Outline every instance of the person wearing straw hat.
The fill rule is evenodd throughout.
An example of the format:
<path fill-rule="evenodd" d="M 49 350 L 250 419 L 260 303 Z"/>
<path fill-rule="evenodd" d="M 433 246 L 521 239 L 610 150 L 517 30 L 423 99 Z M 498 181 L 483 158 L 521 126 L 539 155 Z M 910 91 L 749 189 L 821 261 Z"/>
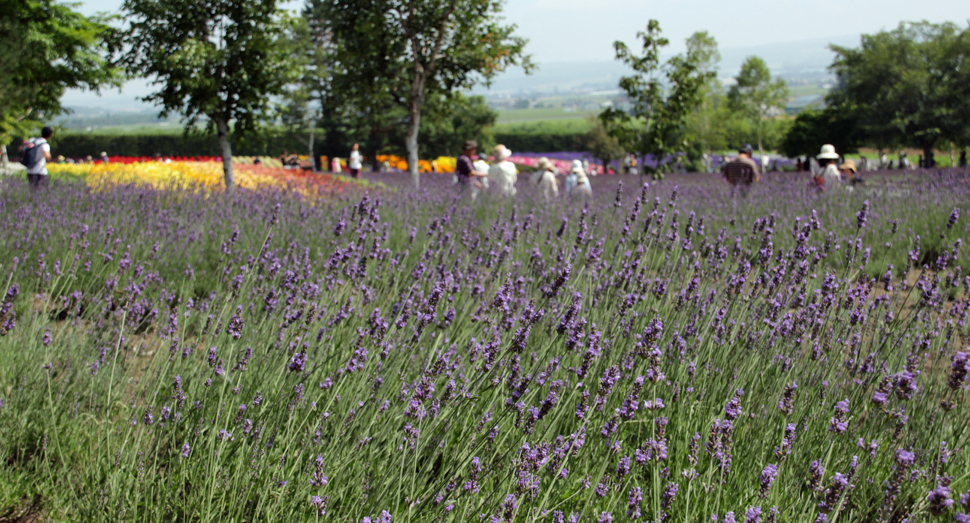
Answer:
<path fill-rule="evenodd" d="M 820 153 L 816 157 L 819 162 L 819 169 L 815 176 L 815 184 L 822 190 L 833 189 L 841 186 L 842 178 L 838 168 L 837 163 L 839 156 L 832 144 L 826 144 L 822 146 Z"/>
<path fill-rule="evenodd" d="M 852 191 L 855 186 L 864 184 L 864 181 L 862 177 L 858 175 L 859 170 L 854 161 L 850 159 L 846 159 L 839 168 L 839 170 L 843 179 L 848 185 L 848 190 Z"/>
<path fill-rule="evenodd" d="M 516 192 L 515 184 L 517 180 L 518 171 L 514 163 L 507 160 L 512 154 L 510 150 L 501 144 L 494 146 L 495 162 L 489 167 L 488 174 L 489 186 L 494 185 L 495 189 L 500 196 L 514 196 Z"/>
<path fill-rule="evenodd" d="M 570 199 L 576 198 L 580 201 L 584 201 L 592 197 L 592 193 L 589 179 L 582 167 L 582 163 L 578 160 L 573 160 L 570 171 L 566 178 L 566 197 Z"/>
<path fill-rule="evenodd" d="M 530 178 L 530 184 L 537 187 L 541 197 L 545 203 L 549 203 L 555 200 L 559 196 L 558 184 L 556 177 L 556 168 L 549 159 L 545 157 L 540 157 L 536 165 L 537 169 Z"/>

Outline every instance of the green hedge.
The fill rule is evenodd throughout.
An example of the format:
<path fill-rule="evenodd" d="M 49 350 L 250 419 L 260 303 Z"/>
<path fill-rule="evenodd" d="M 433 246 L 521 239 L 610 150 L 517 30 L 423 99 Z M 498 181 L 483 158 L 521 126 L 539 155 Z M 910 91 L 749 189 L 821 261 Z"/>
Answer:
<path fill-rule="evenodd" d="M 55 136 L 52 141 L 52 154 L 73 157 L 98 156 L 102 150 L 113 156 L 151 156 L 157 153 L 167 156 L 217 156 L 221 155 L 216 137 L 211 135 L 154 134 L 130 135 L 111 135 L 63 133 Z M 281 133 L 270 132 L 257 137 L 240 140 L 233 140 L 233 154 L 243 156 L 279 156 L 284 150 L 294 153 L 305 153 L 307 147 L 304 142 Z"/>
<path fill-rule="evenodd" d="M 52 141 L 52 154 L 70 157 L 98 156 L 102 150 L 113 156 L 151 156 L 158 153 L 164 156 L 217 156 L 221 154 L 215 136 L 207 135 L 158 134 L 137 134 L 125 135 L 78 133 L 59 133 Z M 495 133 L 495 141 L 519 152 L 569 152 L 586 150 L 587 136 L 583 134 L 521 133 Z M 306 153 L 306 143 L 280 132 L 269 132 L 254 138 L 233 141 L 233 154 L 243 156 L 278 156 L 284 151 Z M 322 143 L 318 143 L 316 149 L 319 154 L 327 155 Z M 7 149 L 15 156 L 17 150 L 14 146 Z"/>
<path fill-rule="evenodd" d="M 514 152 L 578 152 L 587 151 L 587 134 L 562 134 L 540 133 L 506 133 L 496 132 L 495 137 L 495 142 L 503 144 Z"/>

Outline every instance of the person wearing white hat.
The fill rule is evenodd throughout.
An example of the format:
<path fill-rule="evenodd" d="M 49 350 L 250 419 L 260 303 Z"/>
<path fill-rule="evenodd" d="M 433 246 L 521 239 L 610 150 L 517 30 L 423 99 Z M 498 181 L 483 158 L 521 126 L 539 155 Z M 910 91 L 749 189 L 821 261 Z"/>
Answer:
<path fill-rule="evenodd" d="M 556 177 L 556 168 L 548 158 L 543 157 L 538 160 L 536 165 L 537 169 L 530 178 L 531 185 L 537 186 L 541 196 L 545 203 L 549 203 L 555 200 L 559 196 L 558 184 Z"/>
<path fill-rule="evenodd" d="M 822 146 L 820 153 L 816 157 L 819 162 L 819 168 L 820 172 L 816 175 L 816 183 L 824 190 L 840 187 L 842 182 L 842 178 L 838 168 L 838 162 L 839 156 L 833 145 L 827 144 Z"/>
<path fill-rule="evenodd" d="M 499 144 L 494 148 L 495 162 L 490 167 L 488 173 L 489 185 L 493 185 L 499 195 L 506 196 L 514 196 L 516 192 L 515 184 L 517 180 L 518 171 L 515 165 L 507 159 L 512 155 L 511 151 L 503 145 Z"/>
<path fill-rule="evenodd" d="M 570 172 L 566 178 L 566 197 L 571 199 L 576 198 L 582 202 L 592 197 L 592 193 L 589 179 L 582 167 L 582 163 L 578 160 L 573 160 Z"/>

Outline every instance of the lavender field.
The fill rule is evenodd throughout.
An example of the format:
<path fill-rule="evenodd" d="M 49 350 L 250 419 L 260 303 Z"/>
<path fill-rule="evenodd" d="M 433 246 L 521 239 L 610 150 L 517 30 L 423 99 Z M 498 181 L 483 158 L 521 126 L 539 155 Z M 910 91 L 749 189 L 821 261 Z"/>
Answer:
<path fill-rule="evenodd" d="M 544 206 L 524 176 L 513 200 L 459 198 L 447 179 L 426 176 L 420 193 L 406 189 L 402 175 L 375 176 L 388 188 L 313 201 L 292 193 L 238 191 L 233 197 L 126 187 L 95 191 L 65 180 L 35 194 L 19 178 L 0 181 L 0 483 L 0 520 L 58 521 L 558 522 L 865 522 L 970 521 L 970 510 L 968 294 L 970 172 L 938 171 L 907 175 L 876 173 L 853 192 L 815 193 L 798 174 L 771 174 L 745 198 L 733 198 L 716 176 L 672 175 L 657 185 L 629 176 L 592 177 L 594 201 Z"/>

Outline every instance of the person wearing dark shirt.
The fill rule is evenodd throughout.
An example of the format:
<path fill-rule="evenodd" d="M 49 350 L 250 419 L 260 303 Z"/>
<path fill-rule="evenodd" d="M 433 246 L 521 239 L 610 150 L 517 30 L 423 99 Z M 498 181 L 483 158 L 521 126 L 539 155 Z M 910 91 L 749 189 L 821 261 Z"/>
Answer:
<path fill-rule="evenodd" d="M 732 187 L 732 192 L 738 193 L 742 196 L 746 196 L 752 184 L 759 181 L 758 168 L 754 161 L 751 158 L 753 150 L 751 144 L 746 144 L 740 148 L 738 157 L 722 166 L 722 172 L 725 179 Z"/>
<path fill-rule="evenodd" d="M 475 170 L 472 158 L 477 154 L 477 142 L 474 140 L 469 140 L 464 143 L 463 153 L 457 158 L 456 165 L 456 174 L 460 190 L 464 191 L 470 184 L 479 184 L 474 178 L 486 177 L 487 173 L 479 172 Z"/>

